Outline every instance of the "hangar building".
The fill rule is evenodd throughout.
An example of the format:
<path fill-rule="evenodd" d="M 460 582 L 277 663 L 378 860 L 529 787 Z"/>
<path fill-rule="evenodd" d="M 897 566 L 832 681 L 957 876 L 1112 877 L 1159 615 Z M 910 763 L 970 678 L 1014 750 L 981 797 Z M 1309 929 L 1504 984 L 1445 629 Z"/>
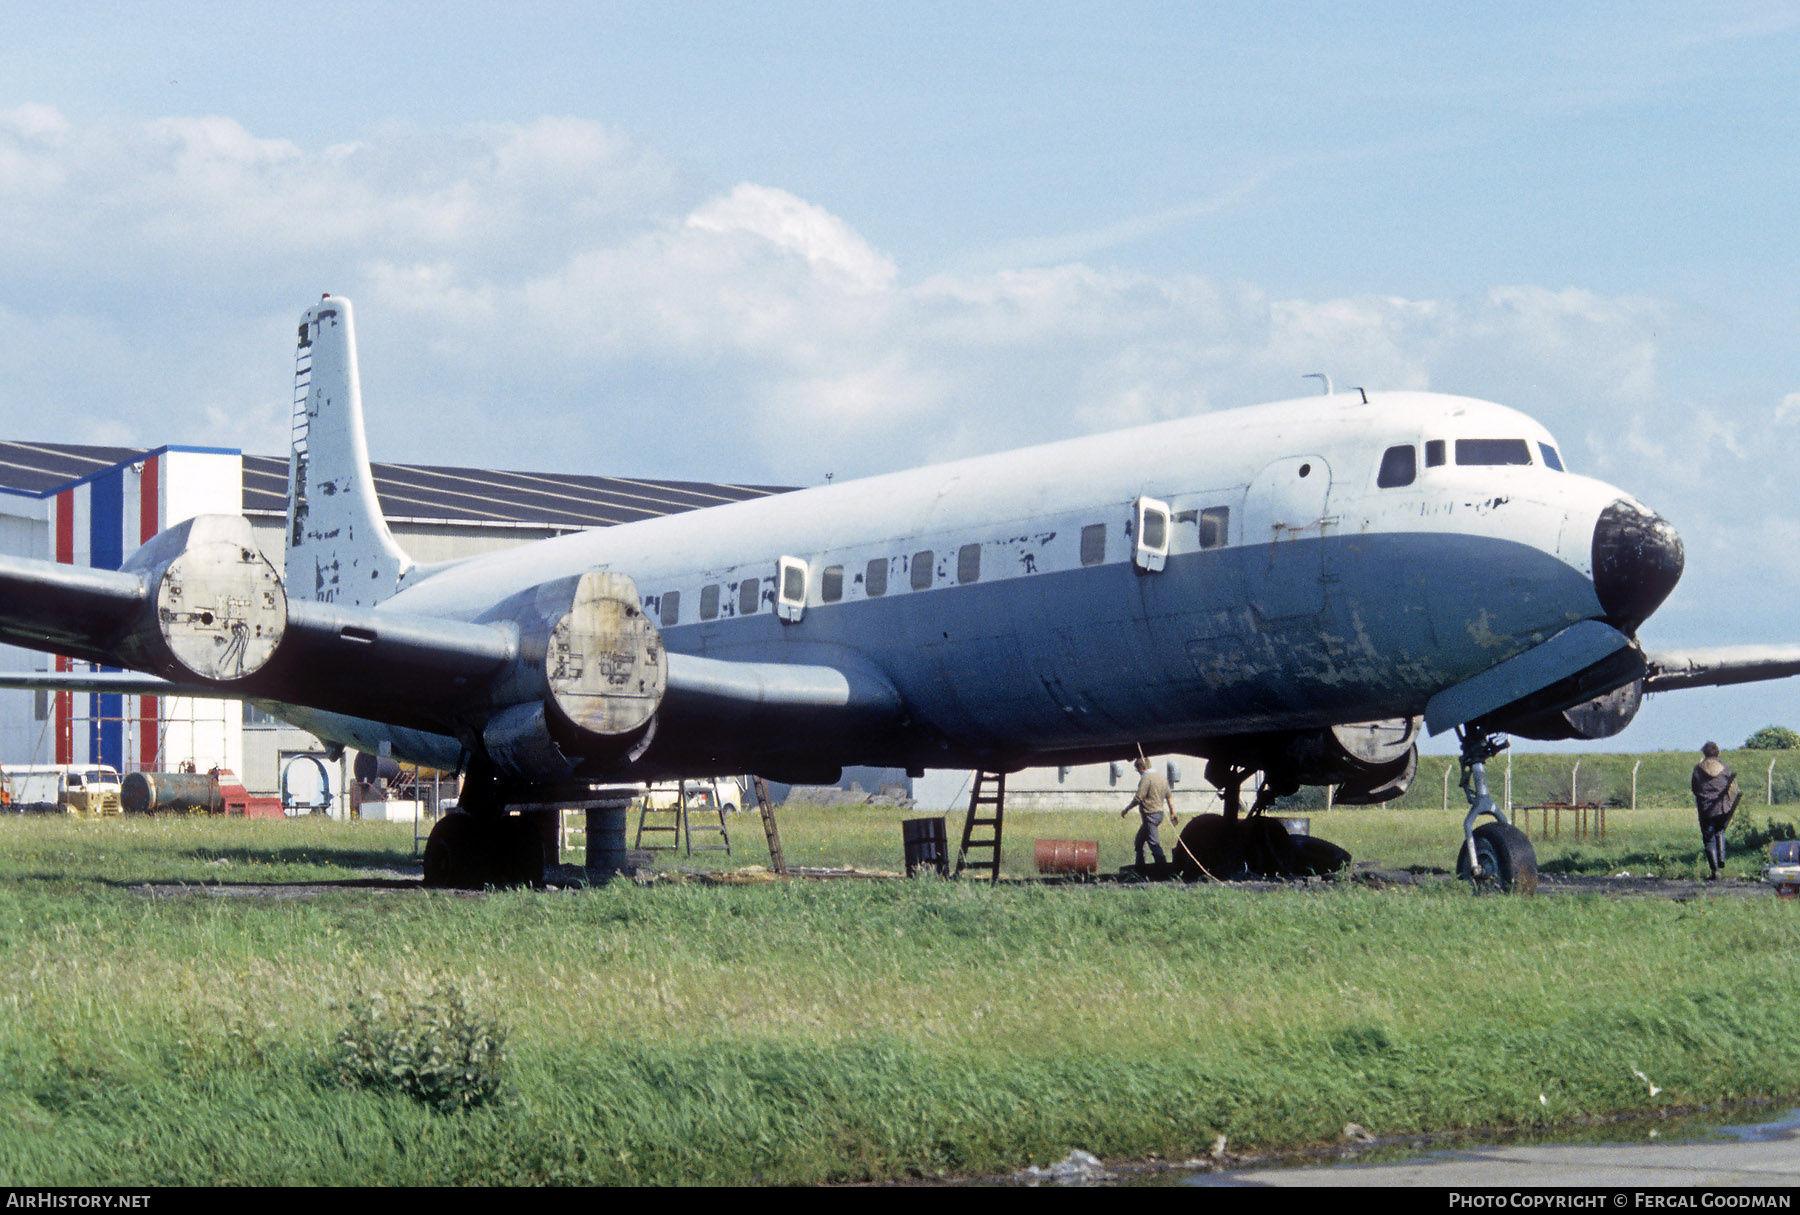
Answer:
<path fill-rule="evenodd" d="M 264 553 L 279 571 L 283 567 L 288 458 L 244 455 L 233 449 L 176 446 L 147 449 L 0 441 L 0 553 L 114 570 L 141 544 L 171 524 L 202 513 L 242 514 L 250 520 Z M 375 488 L 394 536 L 420 562 L 465 558 L 540 538 L 784 492 L 781 487 L 553 474 L 375 463 Z M 61 763 L 109 765 L 120 772 L 170 770 L 190 761 L 200 772 L 218 765 L 238 773 L 252 793 L 274 794 L 292 757 L 321 752 L 318 740 L 239 703 L 168 697 L 0 690 L 0 765 Z M 72 669 L 69 660 L 0 645 L 0 671 Z"/>

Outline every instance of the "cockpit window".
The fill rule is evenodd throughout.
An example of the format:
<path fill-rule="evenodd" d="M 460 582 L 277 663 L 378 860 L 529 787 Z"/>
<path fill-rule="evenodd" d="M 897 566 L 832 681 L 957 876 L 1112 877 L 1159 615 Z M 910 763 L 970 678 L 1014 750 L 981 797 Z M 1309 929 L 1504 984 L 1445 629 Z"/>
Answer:
<path fill-rule="evenodd" d="M 1455 444 L 1455 461 L 1457 465 L 1478 465 L 1482 466 L 1505 465 L 1529 465 L 1531 461 L 1529 447 L 1524 439 L 1456 439 Z"/>
<path fill-rule="evenodd" d="M 1441 439 L 1428 440 L 1425 445 L 1426 451 L 1426 462 L 1428 467 L 1438 467 L 1445 464 L 1445 441 Z"/>
<path fill-rule="evenodd" d="M 1539 447 L 1546 466 L 1556 471 L 1565 471 L 1565 468 L 1555 447 L 1550 444 L 1540 442 Z"/>
<path fill-rule="evenodd" d="M 1415 480 L 1417 469 L 1416 449 L 1411 445 L 1390 447 L 1384 454 L 1378 471 L 1377 486 L 1383 488 L 1409 485 Z"/>

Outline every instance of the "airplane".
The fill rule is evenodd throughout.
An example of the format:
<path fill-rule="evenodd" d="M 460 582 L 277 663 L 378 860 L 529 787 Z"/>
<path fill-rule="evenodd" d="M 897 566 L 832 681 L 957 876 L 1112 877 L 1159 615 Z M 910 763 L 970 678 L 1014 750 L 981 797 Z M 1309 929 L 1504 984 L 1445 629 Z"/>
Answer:
<path fill-rule="evenodd" d="M 425 850 L 427 885 L 542 880 L 544 857 L 523 809 L 570 799 L 586 787 L 743 772 L 795 783 L 831 783 L 845 765 L 996 770 L 1129 759 L 1144 750 L 1202 757 L 1231 822 L 1254 820 L 1299 785 L 1336 785 L 1339 803 L 1386 801 L 1412 780 L 1421 732 L 1457 731 L 1469 804 L 1457 866 L 1476 886 L 1533 889 L 1536 856 L 1486 790 L 1484 765 L 1511 737 L 1600 739 L 1625 728 L 1647 692 L 1800 674 L 1800 646 L 1645 654 L 1635 634 L 1678 583 L 1684 555 L 1676 530 L 1626 491 L 1570 471 L 1546 428 L 1504 405 L 1439 393 L 1349 390 L 1218 412 L 572 534 L 455 562 L 416 564 L 387 531 L 369 473 L 351 301 L 326 295 L 298 325 L 298 385 L 306 404 L 291 454 L 284 578 L 261 553 L 245 518 L 207 514 L 168 527 L 112 571 L 0 556 L 0 641 L 118 669 L 9 675 L 0 684 L 248 699 L 324 740 L 465 774 L 460 812 L 439 820 Z M 1240 789 L 1258 771 L 1264 779 L 1247 813 Z"/>

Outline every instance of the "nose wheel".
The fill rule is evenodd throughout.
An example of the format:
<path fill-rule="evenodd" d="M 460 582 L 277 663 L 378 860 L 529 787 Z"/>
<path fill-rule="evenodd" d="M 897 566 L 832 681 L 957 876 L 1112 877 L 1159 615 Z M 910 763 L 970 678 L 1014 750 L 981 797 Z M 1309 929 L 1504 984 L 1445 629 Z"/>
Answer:
<path fill-rule="evenodd" d="M 1462 779 L 1460 784 L 1471 807 L 1464 820 L 1464 842 L 1458 853 L 1456 867 L 1459 878 L 1468 882 L 1476 893 L 1498 892 L 1531 895 L 1537 891 L 1538 875 L 1534 849 L 1525 834 L 1510 823 L 1489 792 L 1485 774 L 1485 762 L 1510 745 L 1504 738 L 1471 729 L 1460 731 Z M 1476 822 L 1485 816 L 1496 821 L 1476 827 Z"/>

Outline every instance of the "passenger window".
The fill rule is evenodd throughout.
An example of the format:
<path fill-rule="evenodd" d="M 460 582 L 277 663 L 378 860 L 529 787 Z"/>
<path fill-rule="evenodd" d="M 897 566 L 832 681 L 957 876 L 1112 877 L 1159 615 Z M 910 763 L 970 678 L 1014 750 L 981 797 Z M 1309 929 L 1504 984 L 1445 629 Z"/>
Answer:
<path fill-rule="evenodd" d="M 1553 470 L 1561 472 L 1565 470 L 1557 449 L 1549 444 L 1540 442 L 1539 446 L 1546 466 Z"/>
<path fill-rule="evenodd" d="M 678 591 L 667 591 L 661 598 L 660 622 L 663 627 L 670 627 L 675 625 L 679 618 L 679 611 L 680 595 Z"/>
<path fill-rule="evenodd" d="M 1437 467 L 1446 464 L 1446 447 L 1445 440 L 1428 440 L 1425 446 L 1427 467 Z"/>
<path fill-rule="evenodd" d="M 740 583 L 739 592 L 739 614 L 745 616 L 754 614 L 759 610 L 760 588 L 761 578 L 747 578 Z"/>
<path fill-rule="evenodd" d="M 910 567 L 911 586 L 914 591 L 928 589 L 932 586 L 934 555 L 931 550 L 922 550 L 913 554 Z"/>
<path fill-rule="evenodd" d="M 820 594 L 822 602 L 831 603 L 841 600 L 843 593 L 843 567 L 839 565 L 825 567 L 822 572 L 820 582 Z"/>
<path fill-rule="evenodd" d="M 1200 515 L 1199 534 L 1200 549 L 1206 550 L 1224 547 L 1227 542 L 1229 514 L 1229 507 L 1214 507 L 1203 510 Z"/>
<path fill-rule="evenodd" d="M 1460 466 L 1528 465 L 1531 461 L 1528 445 L 1524 439 L 1458 439 L 1455 443 L 1455 461 Z"/>
<path fill-rule="evenodd" d="M 1082 566 L 1089 566 L 1103 563 L 1105 556 L 1106 524 L 1093 524 L 1083 528 L 1080 537 L 1080 558 Z"/>
<path fill-rule="evenodd" d="M 959 584 L 968 584 L 978 581 L 980 574 L 981 545 L 976 542 L 959 547 L 957 574 Z"/>
<path fill-rule="evenodd" d="M 1166 549 L 1168 542 L 1167 537 L 1168 517 L 1164 512 L 1149 510 L 1142 515 L 1143 533 L 1140 543 L 1142 548 L 1156 550 Z"/>
<path fill-rule="evenodd" d="M 703 588 L 700 604 L 700 619 L 705 620 L 711 620 L 716 618 L 719 612 L 721 588 L 719 584 L 710 584 Z"/>
<path fill-rule="evenodd" d="M 886 558 L 879 558 L 869 561 L 865 573 L 865 592 L 870 597 L 879 597 L 885 594 L 887 584 L 888 562 Z"/>
<path fill-rule="evenodd" d="M 1378 487 L 1384 488 L 1410 485 L 1415 479 L 1417 470 L 1415 449 L 1411 444 L 1391 447 L 1384 453 L 1378 473 L 1377 481 Z"/>

